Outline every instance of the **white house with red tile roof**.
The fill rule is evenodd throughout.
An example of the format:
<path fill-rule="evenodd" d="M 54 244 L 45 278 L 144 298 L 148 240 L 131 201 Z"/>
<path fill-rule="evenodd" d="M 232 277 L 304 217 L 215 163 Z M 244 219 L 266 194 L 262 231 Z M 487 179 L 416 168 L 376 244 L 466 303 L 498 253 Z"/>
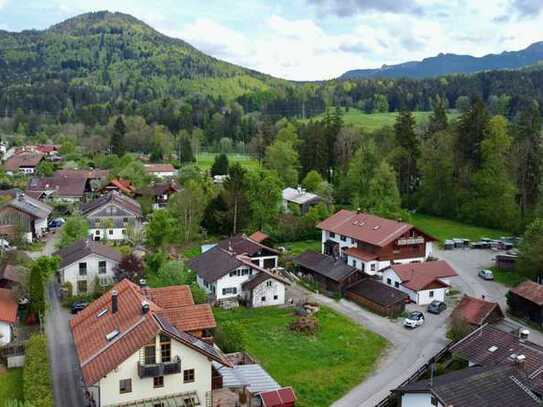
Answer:
<path fill-rule="evenodd" d="M 439 261 L 431 261 L 423 263 L 395 264 L 383 272 L 383 282 L 388 285 L 392 286 L 409 295 L 411 301 L 420 305 L 428 304 L 435 300 L 444 301 L 446 292 L 450 285 L 450 278 L 458 275 L 454 270 L 446 261 L 441 260 Z"/>
<path fill-rule="evenodd" d="M 12 339 L 12 328 L 17 319 L 17 311 L 18 305 L 14 291 L 6 288 L 0 288 L 0 345 L 5 345 L 10 343 Z"/>
<path fill-rule="evenodd" d="M 145 170 L 149 175 L 155 176 L 159 178 L 169 178 L 176 177 L 178 173 L 174 166 L 168 163 L 163 164 L 157 163 L 159 164 L 144 164 Z"/>
<path fill-rule="evenodd" d="M 422 262 L 432 255 L 432 243 L 435 239 L 411 225 L 403 222 L 382 218 L 374 215 L 346 210 L 339 211 L 316 226 L 322 231 L 322 253 L 346 260 L 348 264 L 372 276 L 394 263 L 401 263 Z"/>
<path fill-rule="evenodd" d="M 125 279 L 92 303 L 71 320 L 71 328 L 81 368 L 83 383 L 98 407 L 190 405 L 208 405 L 212 388 L 212 361 L 227 366 L 232 366 L 220 349 L 213 345 L 208 333 L 216 324 L 209 304 L 194 305 L 189 286 L 174 286 L 156 289 L 143 288 Z"/>

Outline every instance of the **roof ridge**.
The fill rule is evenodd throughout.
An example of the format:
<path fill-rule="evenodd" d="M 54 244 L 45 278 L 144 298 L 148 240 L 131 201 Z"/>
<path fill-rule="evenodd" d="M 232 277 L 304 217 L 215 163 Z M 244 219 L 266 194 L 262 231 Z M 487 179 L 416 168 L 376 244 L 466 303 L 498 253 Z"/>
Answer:
<path fill-rule="evenodd" d="M 509 378 L 521 389 L 530 397 L 537 402 L 540 403 L 540 401 L 534 393 L 525 385 L 517 378 L 513 375 L 512 374 Z"/>

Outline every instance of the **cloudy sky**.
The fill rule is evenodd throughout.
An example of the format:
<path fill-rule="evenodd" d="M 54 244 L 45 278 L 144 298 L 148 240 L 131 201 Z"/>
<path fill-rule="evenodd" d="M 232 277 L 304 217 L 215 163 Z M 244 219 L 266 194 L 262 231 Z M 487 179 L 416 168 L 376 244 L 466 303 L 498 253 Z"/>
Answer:
<path fill-rule="evenodd" d="M 64 19 L 81 13 L 106 9 L 129 13 L 146 22 L 165 34 L 184 39 L 201 50 L 218 58 L 280 77 L 298 80 L 330 79 L 352 68 L 370 68 L 424 58 L 444 52 L 469 54 L 479 56 L 489 53 L 521 49 L 536 41 L 543 40 L 543 0 L 229 0 L 35 0 L 0 0 L 0 29 L 15 31 L 26 29 L 43 29 Z"/>

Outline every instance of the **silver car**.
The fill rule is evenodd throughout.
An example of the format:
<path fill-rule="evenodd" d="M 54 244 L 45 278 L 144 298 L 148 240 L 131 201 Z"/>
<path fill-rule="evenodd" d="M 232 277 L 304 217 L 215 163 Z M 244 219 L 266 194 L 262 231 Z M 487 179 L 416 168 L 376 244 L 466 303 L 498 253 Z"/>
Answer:
<path fill-rule="evenodd" d="M 480 278 L 484 279 L 485 280 L 494 280 L 494 276 L 492 270 L 486 269 L 481 269 L 478 274 Z"/>

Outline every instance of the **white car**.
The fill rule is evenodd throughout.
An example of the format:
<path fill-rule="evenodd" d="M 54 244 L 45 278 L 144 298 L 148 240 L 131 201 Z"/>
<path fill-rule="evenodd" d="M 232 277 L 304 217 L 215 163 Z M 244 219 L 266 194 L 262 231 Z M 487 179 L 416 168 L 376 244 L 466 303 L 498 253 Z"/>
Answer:
<path fill-rule="evenodd" d="M 413 311 L 405 318 L 404 322 L 404 326 L 408 328 L 415 328 L 424 324 L 424 314 L 421 312 L 417 311 Z"/>
<path fill-rule="evenodd" d="M 10 244 L 7 240 L 3 239 L 0 239 L 0 250 L 9 250 L 11 249 L 11 245 Z"/>

